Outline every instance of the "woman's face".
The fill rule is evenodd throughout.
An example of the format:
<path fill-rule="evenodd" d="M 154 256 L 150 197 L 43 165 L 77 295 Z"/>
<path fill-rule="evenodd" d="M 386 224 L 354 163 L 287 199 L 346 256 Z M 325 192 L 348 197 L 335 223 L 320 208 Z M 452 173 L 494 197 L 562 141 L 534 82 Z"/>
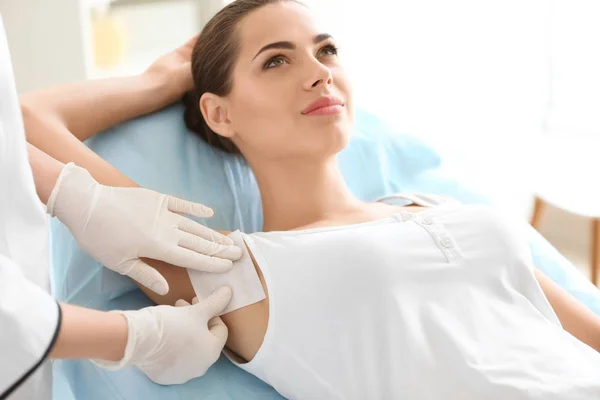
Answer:
<path fill-rule="evenodd" d="M 254 157 L 274 159 L 299 159 L 327 157 L 342 150 L 347 143 L 352 127 L 353 115 L 350 85 L 336 53 L 335 40 L 320 28 L 305 6 L 292 2 L 283 2 L 265 6 L 250 14 L 239 23 L 237 29 L 240 45 L 240 51 L 233 75 L 233 88 L 226 101 L 235 143 L 250 162 Z M 332 97 L 337 105 L 308 112 L 312 103 L 325 97 Z"/>

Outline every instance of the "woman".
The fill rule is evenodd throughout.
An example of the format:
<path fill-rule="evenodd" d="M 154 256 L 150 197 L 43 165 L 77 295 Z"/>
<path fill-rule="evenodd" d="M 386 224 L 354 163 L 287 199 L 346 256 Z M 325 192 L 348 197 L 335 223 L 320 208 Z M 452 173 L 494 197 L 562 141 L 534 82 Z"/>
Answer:
<path fill-rule="evenodd" d="M 351 88 L 338 58 L 334 39 L 317 27 L 306 7 L 294 0 L 239 0 L 226 7 L 209 22 L 199 37 L 191 57 L 195 96 L 187 94 L 186 123 L 209 143 L 225 151 L 242 154 L 256 175 L 263 204 L 264 232 L 244 236 L 268 299 L 222 316 L 229 329 L 228 348 L 233 359 L 290 398 L 467 398 L 588 399 L 600 396 L 600 319 L 532 266 L 527 246 L 512 223 L 489 208 L 404 196 L 414 205 L 399 207 L 389 202 L 364 203 L 355 198 L 344 184 L 335 156 L 346 145 L 353 121 Z M 78 142 L 116 123 L 154 110 L 176 99 L 192 87 L 188 63 L 191 44 L 170 55 L 181 59 L 181 67 L 169 71 L 150 69 L 142 76 L 73 86 L 27 95 L 22 101 L 29 141 L 61 161 L 75 161 L 88 169 L 102 184 L 133 185 Z M 178 298 L 192 299 L 194 291 L 187 275 L 165 264 L 153 262 L 172 287 L 167 297 L 146 292 L 157 303 L 172 303 Z M 41 122 L 54 121 L 54 133 L 33 134 Z"/>

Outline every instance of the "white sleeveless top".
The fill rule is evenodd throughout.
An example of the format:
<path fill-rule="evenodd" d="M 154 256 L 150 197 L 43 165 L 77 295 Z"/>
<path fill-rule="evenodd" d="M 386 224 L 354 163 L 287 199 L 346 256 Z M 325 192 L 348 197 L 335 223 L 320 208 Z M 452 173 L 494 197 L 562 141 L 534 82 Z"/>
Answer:
<path fill-rule="evenodd" d="M 288 399 L 541 399 L 600 399 L 600 354 L 564 331 L 535 278 L 529 249 L 517 226 L 490 206 L 464 205 L 437 197 L 418 195 L 399 195 L 382 200 L 389 202 L 401 200 L 434 207 L 419 213 L 401 212 L 391 217 L 360 224 L 282 232 L 255 233 L 244 237 L 264 275 L 270 298 L 269 323 L 263 344 L 251 362 L 237 365 L 271 385 Z"/>

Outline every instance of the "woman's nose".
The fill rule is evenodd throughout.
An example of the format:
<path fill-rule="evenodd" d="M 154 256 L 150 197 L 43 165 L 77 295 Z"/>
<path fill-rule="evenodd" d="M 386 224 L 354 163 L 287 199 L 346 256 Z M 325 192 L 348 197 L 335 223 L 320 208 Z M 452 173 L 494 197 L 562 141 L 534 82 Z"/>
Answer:
<path fill-rule="evenodd" d="M 332 84 L 333 80 L 332 74 L 330 69 L 326 66 L 315 60 L 317 65 L 313 69 L 313 71 L 306 81 L 305 88 L 307 90 L 312 90 L 319 87 L 324 85 L 328 85 Z"/>

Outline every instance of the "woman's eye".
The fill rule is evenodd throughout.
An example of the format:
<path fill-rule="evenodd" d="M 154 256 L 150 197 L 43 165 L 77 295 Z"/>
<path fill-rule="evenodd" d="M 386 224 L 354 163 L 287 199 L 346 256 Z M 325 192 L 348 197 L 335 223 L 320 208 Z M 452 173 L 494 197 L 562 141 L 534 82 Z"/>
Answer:
<path fill-rule="evenodd" d="M 324 47 L 321 51 L 321 53 L 324 55 L 330 56 L 333 56 L 338 54 L 338 48 L 332 45 L 331 45 Z"/>
<path fill-rule="evenodd" d="M 272 58 L 264 64 L 264 70 L 271 69 L 277 67 L 286 63 L 287 61 L 280 55 L 279 55 Z M 319 53 L 319 56 L 336 56 L 338 53 L 338 48 L 332 45 L 329 45 L 322 48 Z"/>
<path fill-rule="evenodd" d="M 276 67 L 285 63 L 285 61 L 282 57 L 278 56 L 271 59 L 265 64 L 264 69 L 268 69 Z"/>

